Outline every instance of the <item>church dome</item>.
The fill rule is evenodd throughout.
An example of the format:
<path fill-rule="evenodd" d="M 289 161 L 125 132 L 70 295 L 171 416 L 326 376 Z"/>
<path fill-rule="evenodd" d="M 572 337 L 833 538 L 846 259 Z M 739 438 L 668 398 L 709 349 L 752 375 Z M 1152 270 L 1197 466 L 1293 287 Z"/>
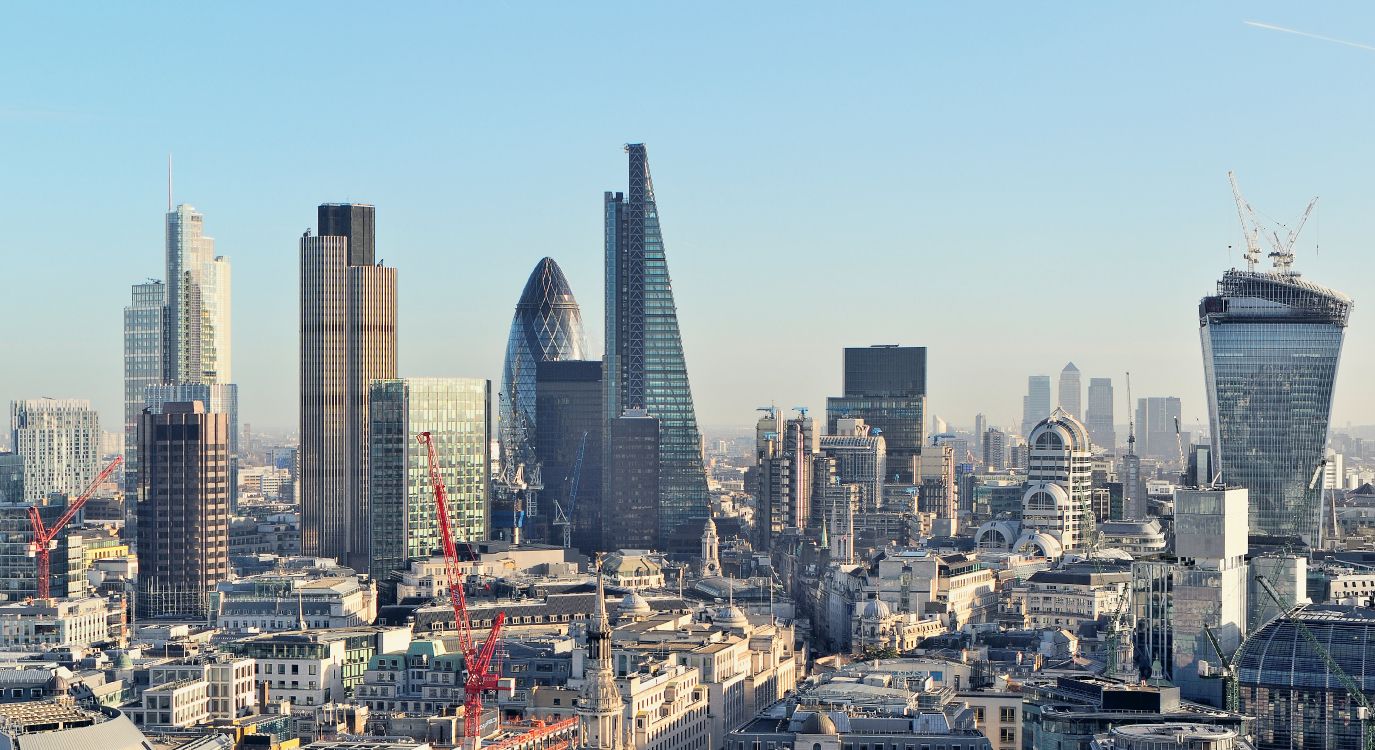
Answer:
<path fill-rule="evenodd" d="M 865 619 L 871 619 L 880 620 L 891 616 L 891 607 L 876 596 L 866 602 L 860 615 Z"/>
<path fill-rule="evenodd" d="M 747 628 L 749 624 L 748 618 L 739 608 L 732 605 L 728 605 L 717 610 L 712 619 L 713 624 L 720 626 L 732 628 Z"/>
<path fill-rule="evenodd" d="M 631 590 L 622 600 L 618 607 L 617 612 L 619 616 L 631 616 L 648 615 L 652 613 L 652 608 L 648 601 L 641 595 L 637 592 Z"/>
<path fill-rule="evenodd" d="M 838 735 L 838 730 L 833 720 L 825 713 L 818 711 L 807 717 L 802 724 L 797 733 L 801 734 L 824 735 Z"/>

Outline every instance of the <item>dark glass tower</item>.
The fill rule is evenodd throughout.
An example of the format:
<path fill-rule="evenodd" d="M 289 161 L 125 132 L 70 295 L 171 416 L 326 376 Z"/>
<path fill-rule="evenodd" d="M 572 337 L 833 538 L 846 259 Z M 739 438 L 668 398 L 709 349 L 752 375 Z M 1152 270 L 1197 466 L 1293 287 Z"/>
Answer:
<path fill-rule="evenodd" d="M 1265 272 L 1230 270 L 1218 282 L 1216 294 L 1202 299 L 1199 310 L 1213 449 L 1223 483 L 1249 489 L 1250 507 L 1249 522 L 1252 533 L 1300 538 L 1313 545 L 1319 535 L 1321 487 L 1310 489 L 1311 480 L 1321 461 L 1326 444 L 1334 384 L 1344 334 L 1352 303 L 1344 294 L 1304 281 L 1288 271 Z"/>
<path fill-rule="evenodd" d="M 631 144 L 626 147 L 629 158 L 629 193 L 605 193 L 605 273 L 606 307 L 605 406 L 608 425 L 628 410 L 643 410 L 659 421 L 658 541 L 662 548 L 668 548 L 676 530 L 689 549 L 696 549 L 702 523 L 708 516 L 709 501 L 698 426 L 687 372 L 657 208 L 644 144 Z M 609 478 L 603 486 L 614 487 Z M 605 434 L 615 437 L 609 427 Z"/>
<path fill-rule="evenodd" d="M 920 455 L 924 434 L 926 375 L 926 347 L 877 346 L 846 348 L 844 352 L 844 395 L 827 399 L 828 434 L 837 434 L 837 421 L 842 418 L 864 419 L 876 435 L 881 434 L 886 440 L 889 479 L 908 484 L 914 480 L 916 458 Z"/>
<path fill-rule="evenodd" d="M 585 347 L 583 326 L 579 308 L 564 274 L 553 259 L 545 257 L 536 266 L 528 278 L 516 307 L 510 330 L 503 368 L 499 410 L 500 437 L 503 464 L 513 467 L 523 464 L 530 470 L 542 460 L 535 452 L 536 432 L 537 369 L 540 362 L 582 359 Z"/>
<path fill-rule="evenodd" d="M 540 514 L 554 520 L 556 502 L 570 524 L 570 540 L 573 547 L 588 555 L 612 547 L 602 541 L 602 480 L 603 402 L 602 361 L 542 361 L 537 366 L 536 433 L 536 451 L 542 463 L 544 489 L 540 496 Z M 563 528 L 553 527 L 551 542 L 562 544 Z"/>

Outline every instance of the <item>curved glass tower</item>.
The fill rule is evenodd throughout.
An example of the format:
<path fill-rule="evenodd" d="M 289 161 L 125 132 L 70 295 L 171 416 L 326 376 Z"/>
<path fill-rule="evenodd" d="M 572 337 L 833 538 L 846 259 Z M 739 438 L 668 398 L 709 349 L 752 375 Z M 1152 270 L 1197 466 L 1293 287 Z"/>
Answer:
<path fill-rule="evenodd" d="M 580 310 L 565 276 L 553 258 L 545 257 L 539 261 L 528 278 L 515 309 L 503 366 L 499 411 L 499 430 L 503 459 L 532 466 L 537 463 L 534 459 L 537 366 L 540 361 L 579 360 L 584 358 L 585 342 Z"/>
<path fill-rule="evenodd" d="M 1249 526 L 1253 534 L 1298 537 L 1314 545 L 1319 537 L 1321 484 L 1310 490 L 1311 479 L 1320 464 L 1327 439 L 1334 382 L 1352 301 L 1341 293 L 1308 282 L 1289 271 L 1262 272 L 1233 270 L 1218 282 L 1216 294 L 1202 299 L 1199 311 L 1213 450 L 1218 459 L 1223 483 L 1249 490 Z"/>

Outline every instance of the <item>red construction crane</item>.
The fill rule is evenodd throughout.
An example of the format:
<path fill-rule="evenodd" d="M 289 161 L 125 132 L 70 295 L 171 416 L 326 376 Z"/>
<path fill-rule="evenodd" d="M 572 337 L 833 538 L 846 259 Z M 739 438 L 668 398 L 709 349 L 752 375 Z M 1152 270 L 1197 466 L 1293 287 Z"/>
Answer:
<path fill-rule="evenodd" d="M 123 461 L 123 457 L 116 457 L 99 473 L 82 494 L 69 504 L 65 512 L 54 524 L 52 528 L 45 528 L 38 506 L 29 506 L 28 511 L 34 536 L 29 548 L 29 555 L 37 557 L 37 594 L 39 599 L 48 599 L 50 594 L 50 552 L 56 546 L 55 539 L 62 530 L 75 516 L 103 482 L 109 477 Z"/>
<path fill-rule="evenodd" d="M 447 508 L 447 492 L 441 477 L 434 443 L 429 432 L 421 432 L 416 440 L 427 447 L 429 472 L 434 495 L 438 523 L 443 544 L 447 581 L 466 672 L 464 684 L 465 706 L 463 747 L 467 750 L 479 750 L 481 741 L 480 722 L 483 705 L 482 698 L 484 692 L 499 689 L 500 672 L 493 663 L 500 634 L 505 618 L 504 610 L 496 614 L 486 639 L 479 648 L 474 642 L 457 552 L 452 536 Z"/>

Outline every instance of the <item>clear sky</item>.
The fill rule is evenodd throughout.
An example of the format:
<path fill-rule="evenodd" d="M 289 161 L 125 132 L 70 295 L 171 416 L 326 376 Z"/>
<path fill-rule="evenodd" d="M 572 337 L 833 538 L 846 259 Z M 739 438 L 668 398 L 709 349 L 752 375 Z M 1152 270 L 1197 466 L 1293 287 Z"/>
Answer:
<path fill-rule="evenodd" d="M 530 268 L 545 254 L 562 264 L 583 308 L 592 352 L 601 352 L 601 191 L 625 188 L 624 142 L 647 142 L 699 416 L 704 425 L 750 424 L 762 403 L 820 405 L 840 388 L 841 347 L 883 342 L 929 346 L 931 410 L 964 427 L 978 410 L 1014 425 L 1028 373 L 1057 373 L 1066 361 L 1118 382 L 1131 369 L 1135 395 L 1180 395 L 1186 422 L 1206 419 L 1195 303 L 1237 259 L 1241 239 L 1225 172 L 1236 169 L 1247 197 L 1263 215 L 1291 221 L 1313 194 L 1323 199 L 1299 246 L 1298 270 L 1357 298 L 1338 385 L 1334 423 L 1375 423 L 1375 268 L 1370 260 L 1375 51 L 1243 24 L 1247 19 L 1375 46 L 1375 7 L 1367 3 L 528 3 L 84 3 L 7 5 L 0 35 L 0 241 L 3 263 L 0 397 L 90 397 L 118 430 L 121 399 L 121 314 L 131 283 L 161 275 L 166 154 L 176 155 L 175 198 L 205 212 L 207 231 L 234 263 L 235 366 L 244 420 L 262 428 L 295 426 L 298 238 L 325 200 L 377 204 L 379 256 L 400 269 L 401 374 L 497 377 L 512 309 Z"/>

